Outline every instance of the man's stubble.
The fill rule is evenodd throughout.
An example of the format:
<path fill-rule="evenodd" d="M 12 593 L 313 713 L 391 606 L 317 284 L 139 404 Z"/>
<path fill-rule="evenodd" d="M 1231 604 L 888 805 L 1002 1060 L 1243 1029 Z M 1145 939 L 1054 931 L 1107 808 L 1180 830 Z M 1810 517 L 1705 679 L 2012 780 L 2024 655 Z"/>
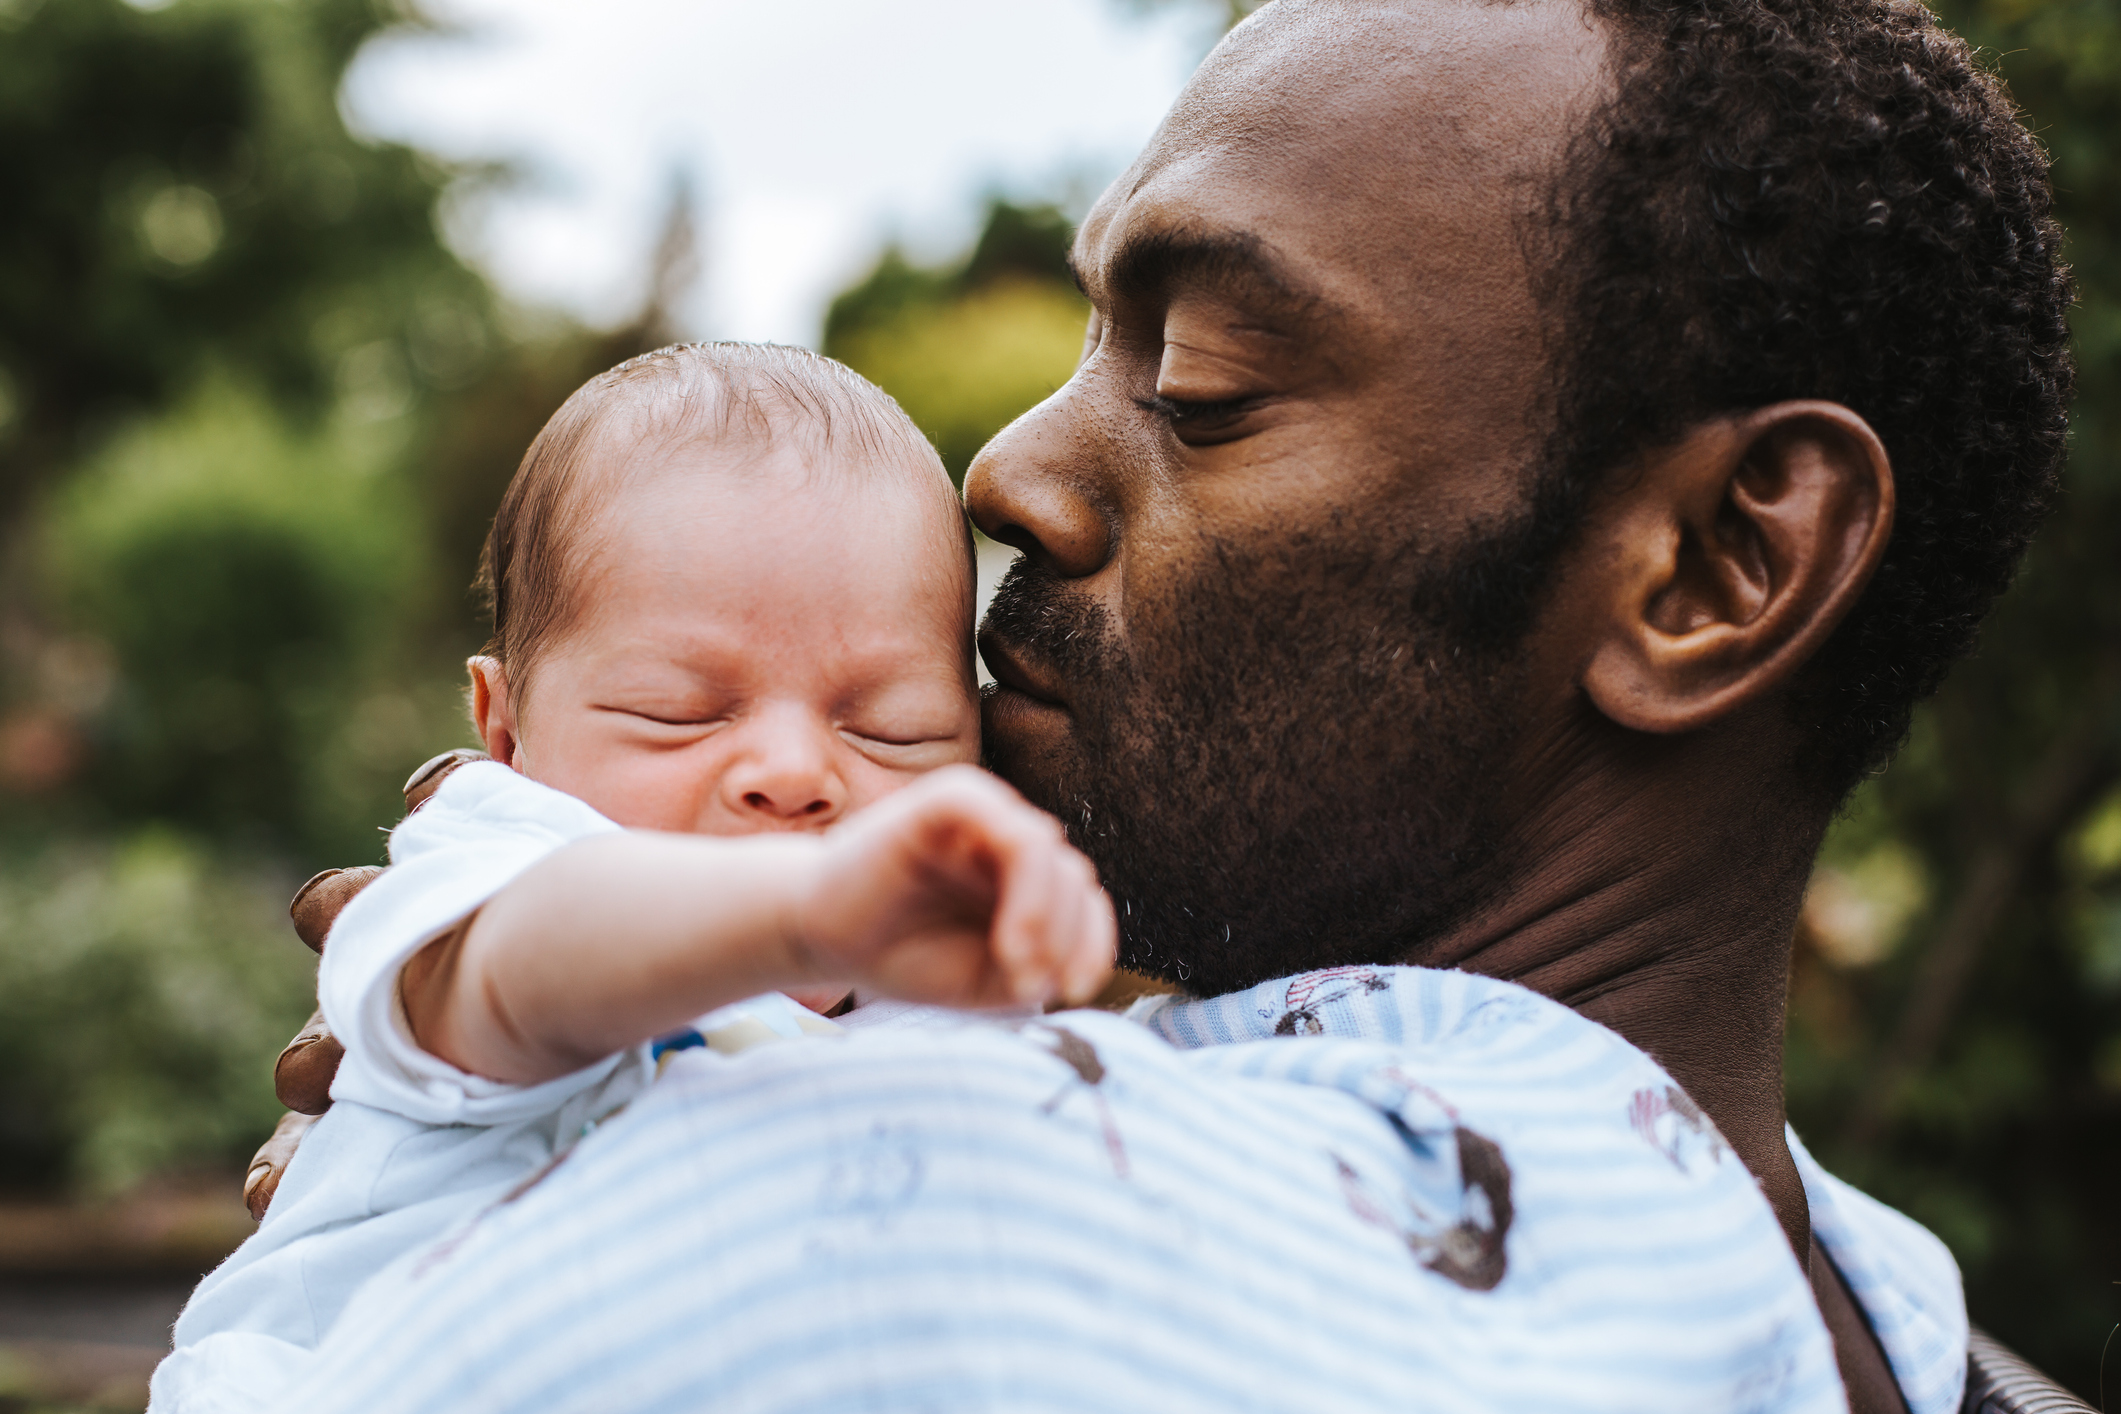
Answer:
<path fill-rule="evenodd" d="M 1116 633 L 1103 608 L 1030 558 L 1017 562 L 998 589 L 985 626 L 1055 670 L 1066 683 L 1073 728 L 1058 751 L 1035 754 L 1001 735 L 987 742 L 989 764 L 1064 823 L 1072 841 L 1095 862 L 1120 915 L 1122 965 L 1211 996 L 1298 971 L 1345 964 L 1420 961 L 1423 945 L 1482 899 L 1502 871 L 1505 830 L 1500 776 L 1522 727 L 1525 676 L 1520 652 L 1536 583 L 1529 567 L 1538 557 L 1529 520 L 1476 531 L 1446 550 L 1352 543 L 1342 534 L 1283 540 L 1268 549 L 1205 540 L 1189 577 L 1130 607 L 1127 633 Z"/>

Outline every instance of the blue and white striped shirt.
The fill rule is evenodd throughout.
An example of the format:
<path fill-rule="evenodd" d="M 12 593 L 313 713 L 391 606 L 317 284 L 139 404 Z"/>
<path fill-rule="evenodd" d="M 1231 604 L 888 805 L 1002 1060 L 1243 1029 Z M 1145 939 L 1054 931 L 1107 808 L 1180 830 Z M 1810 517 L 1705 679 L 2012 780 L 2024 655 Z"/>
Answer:
<path fill-rule="evenodd" d="M 1841 1411 L 1846 1405 L 1809 1284 L 1752 1177 L 1659 1066 L 1611 1032 L 1518 986 L 1466 974 L 1359 967 L 1286 979 L 1231 996 L 1004 1025 L 968 1020 L 674 1058 L 663 1078 L 535 1183 L 364 1286 L 280 1407 L 326 1414 L 648 1414 L 652 1411 L 1262 1410 Z M 1915 1414 L 1955 1411 L 1967 1347 L 1956 1270 L 1933 1237 L 1821 1173 L 1798 1146 L 1817 1231 L 1875 1324 Z"/>

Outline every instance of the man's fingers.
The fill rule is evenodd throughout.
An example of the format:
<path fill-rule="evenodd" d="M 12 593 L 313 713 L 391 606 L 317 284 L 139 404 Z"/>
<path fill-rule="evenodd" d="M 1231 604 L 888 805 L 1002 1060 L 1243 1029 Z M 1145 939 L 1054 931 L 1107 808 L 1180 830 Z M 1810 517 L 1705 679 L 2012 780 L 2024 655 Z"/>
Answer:
<path fill-rule="evenodd" d="M 296 932 L 304 944 L 321 955 L 331 928 L 343 908 L 384 871 L 379 866 L 361 866 L 353 868 L 324 870 L 310 879 L 296 892 L 288 910 Z"/>
<path fill-rule="evenodd" d="M 433 756 L 413 772 L 402 788 L 407 814 L 417 811 L 435 794 L 446 777 L 462 766 L 474 762 L 492 760 L 485 752 L 469 748 L 459 748 Z"/>
<path fill-rule="evenodd" d="M 283 1116 L 272 1134 L 251 1161 L 244 1184 L 245 1203 L 254 1220 L 262 1221 L 303 1136 L 316 1119 L 313 1115 L 291 1112 Z"/>
<path fill-rule="evenodd" d="M 292 1111 L 313 1116 L 321 1114 L 331 1106 L 330 1089 L 344 1054 L 343 1047 L 327 1027 L 320 1009 L 281 1053 L 275 1064 L 275 1091 L 280 1102 Z"/>

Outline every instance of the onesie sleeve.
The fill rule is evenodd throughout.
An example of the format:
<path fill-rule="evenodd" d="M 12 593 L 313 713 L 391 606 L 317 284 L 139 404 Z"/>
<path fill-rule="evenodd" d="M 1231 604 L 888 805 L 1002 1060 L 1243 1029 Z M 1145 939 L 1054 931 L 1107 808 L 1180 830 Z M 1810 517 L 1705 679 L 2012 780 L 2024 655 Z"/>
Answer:
<path fill-rule="evenodd" d="M 587 805 L 496 763 L 480 762 L 453 771 L 433 798 L 401 824 L 390 837 L 391 868 L 350 902 L 332 929 L 320 967 L 319 996 L 324 1016 L 346 1050 L 331 1095 L 434 1125 L 494 1125 L 557 1111 L 572 1098 L 607 1081 L 624 1066 L 646 1062 L 629 1050 L 570 1075 L 527 1087 L 487 1079 L 459 1069 L 415 1045 L 398 996 L 398 975 L 405 961 L 466 918 L 517 876 L 565 844 L 620 828 Z"/>

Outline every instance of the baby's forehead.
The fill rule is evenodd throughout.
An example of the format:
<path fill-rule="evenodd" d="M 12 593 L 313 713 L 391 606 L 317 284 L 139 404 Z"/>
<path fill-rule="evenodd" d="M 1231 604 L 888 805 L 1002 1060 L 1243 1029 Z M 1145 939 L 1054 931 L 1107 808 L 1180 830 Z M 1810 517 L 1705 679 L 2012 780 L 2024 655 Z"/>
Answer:
<path fill-rule="evenodd" d="M 573 521 L 585 524 L 640 506 L 678 502 L 742 504 L 752 515 L 775 509 L 816 520 L 892 510 L 894 521 L 914 520 L 958 540 L 966 522 L 957 492 L 925 443 L 918 447 L 820 441 L 802 427 L 709 435 L 678 433 L 655 425 L 616 419 L 616 425 L 592 429 L 569 493 Z"/>
<path fill-rule="evenodd" d="M 677 557 L 726 555 L 740 543 L 747 551 L 777 544 L 820 574 L 840 560 L 861 560 L 876 576 L 875 593 L 939 593 L 969 618 L 974 569 L 969 530 L 954 489 L 929 448 L 815 439 L 798 426 L 782 437 L 745 427 L 740 435 L 668 435 L 668 430 L 621 419 L 587 439 L 560 526 L 563 561 L 575 595 L 590 595 L 613 573 Z"/>

